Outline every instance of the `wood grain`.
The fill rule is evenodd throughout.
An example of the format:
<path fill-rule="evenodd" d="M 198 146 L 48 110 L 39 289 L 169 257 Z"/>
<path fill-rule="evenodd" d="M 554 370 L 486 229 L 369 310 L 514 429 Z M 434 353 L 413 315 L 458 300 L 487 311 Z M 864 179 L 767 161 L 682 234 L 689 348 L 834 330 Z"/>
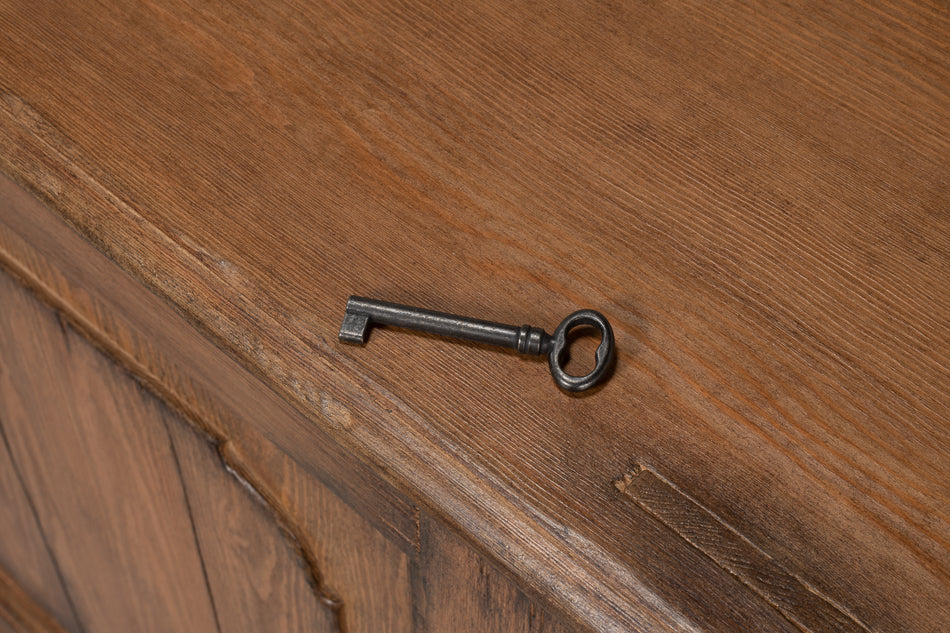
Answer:
<path fill-rule="evenodd" d="M 22 633 L 13 628 L 13 625 L 8 622 L 7 620 L 0 618 L 0 632 L 5 633 Z"/>
<path fill-rule="evenodd" d="M 78 630 L 75 609 L 63 584 L 62 574 L 52 556 L 47 539 L 37 522 L 36 507 L 24 489 L 22 478 L 14 465 L 0 418 L 0 501 L 0 558 L 0 574 L 4 588 L 0 593 L 0 621 L 5 613 L 8 620 L 27 620 L 37 625 L 33 628 L 42 628 L 48 618 L 64 623 L 69 630 Z M 0 363 L 0 372 L 7 365 Z M 15 618 L 10 616 L 11 612 L 19 615 Z M 27 606 L 23 607 L 25 595 Z"/>
<path fill-rule="evenodd" d="M 93 12 L 56 3 L 2 6 L 0 26 L 8 44 L 0 52 L 0 165 L 132 274 L 167 299 L 343 445 L 467 533 L 533 587 L 594 628 L 731 629 L 745 616 L 760 630 L 785 626 L 698 556 L 671 545 L 677 538 L 609 486 L 632 462 L 647 464 L 872 630 L 942 631 L 950 621 L 949 421 L 950 261 L 947 11 L 940 5 L 873 2 L 860 6 L 736 1 L 712 10 L 701 4 L 470 3 L 448 12 L 420 1 L 203 6 L 165 0 L 147 5 L 117 3 Z M 333 343 L 345 297 L 352 292 L 511 322 L 554 323 L 576 307 L 593 306 L 612 319 L 621 353 L 612 381 L 592 398 L 569 399 L 556 392 L 542 366 L 490 351 L 381 331 L 364 350 Z M 307 464 L 303 430 L 260 421 L 263 433 Z"/>
<path fill-rule="evenodd" d="M 10 575 L 6 569 L 0 566 L 0 633 L 16 632 L 25 633 L 67 633 L 59 623 L 43 606 L 36 602 L 28 592 Z M 10 539 L 10 534 L 5 536 Z"/>
<path fill-rule="evenodd" d="M 225 470 L 208 443 L 71 330 L 64 328 L 51 311 L 5 276 L 1 276 L 0 291 L 5 309 L 0 334 L 1 383 L 0 415 L 13 466 L 22 474 L 23 485 L 35 505 L 39 533 L 47 536 L 51 555 L 77 611 L 76 631 L 179 630 L 211 631 L 270 630 L 338 631 L 333 614 L 317 600 L 296 552 L 262 504 Z M 10 534 L 12 547 L 25 535 Z"/>
<path fill-rule="evenodd" d="M 1 281 L 5 310 L 0 345 L 3 373 L 2 422 L 13 461 L 22 474 L 25 488 L 35 504 L 40 528 L 45 534 L 84 627 L 93 630 L 129 630 L 142 627 L 158 629 L 192 626 L 195 630 L 214 631 L 217 627 L 168 435 L 161 423 L 166 412 L 155 401 L 143 397 L 137 386 L 73 333 L 66 331 L 48 310 L 5 277 Z M 143 424 L 127 425 L 127 419 L 142 420 Z"/>
<path fill-rule="evenodd" d="M 498 633 L 565 633 L 569 630 L 558 617 L 542 607 L 505 579 L 502 574 L 441 523 L 425 513 L 420 518 L 420 555 L 413 577 L 416 598 L 415 629 L 416 633 L 433 633 L 444 631 L 463 633 L 489 632 Z"/>
<path fill-rule="evenodd" d="M 198 438 L 186 424 L 180 422 L 167 428 L 173 444 L 176 463 L 180 468 L 189 510 L 220 631 L 247 632 L 273 630 L 302 632 L 311 631 L 340 631 L 339 608 L 331 608 L 314 593 L 320 588 L 277 522 L 269 505 L 250 496 L 248 491 L 224 466 L 213 447 Z"/>
<path fill-rule="evenodd" d="M 804 630 L 819 632 L 864 633 L 868 631 L 865 626 L 780 565 L 768 554 L 746 539 L 733 528 L 657 474 L 647 469 L 637 468 L 614 483 L 618 489 L 719 565 L 735 576 L 794 623 Z"/>
<path fill-rule="evenodd" d="M 410 633 L 413 629 L 412 611 L 416 600 L 410 581 L 411 558 L 415 558 L 419 547 L 416 540 L 410 553 L 402 550 L 400 541 L 389 538 L 291 459 L 267 442 L 241 442 L 242 449 L 237 449 L 238 442 L 230 441 L 228 451 L 240 450 L 242 455 L 230 457 L 229 463 L 245 465 L 246 471 L 256 473 L 255 488 L 267 496 L 267 501 L 319 567 L 321 589 L 329 597 L 339 599 L 339 616 L 346 633 L 366 632 Z M 384 495 L 385 489 L 375 491 Z"/>

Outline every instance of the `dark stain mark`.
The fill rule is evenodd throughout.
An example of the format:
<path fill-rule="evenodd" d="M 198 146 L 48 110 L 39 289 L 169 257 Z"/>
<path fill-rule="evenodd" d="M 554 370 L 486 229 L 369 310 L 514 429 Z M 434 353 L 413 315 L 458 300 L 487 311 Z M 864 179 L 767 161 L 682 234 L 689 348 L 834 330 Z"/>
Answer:
<path fill-rule="evenodd" d="M 614 483 L 619 490 L 722 568 L 734 576 L 777 610 L 788 620 L 805 631 L 817 633 L 869 633 L 869 629 L 857 619 L 779 564 L 776 560 L 714 514 L 655 472 L 639 465 Z"/>

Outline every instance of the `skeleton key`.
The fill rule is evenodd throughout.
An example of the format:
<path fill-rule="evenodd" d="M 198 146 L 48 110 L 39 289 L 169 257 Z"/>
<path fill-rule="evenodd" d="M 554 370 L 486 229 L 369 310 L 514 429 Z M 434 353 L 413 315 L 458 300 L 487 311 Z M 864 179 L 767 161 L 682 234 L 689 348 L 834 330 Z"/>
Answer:
<path fill-rule="evenodd" d="M 591 388 L 604 378 L 614 357 L 615 348 L 612 328 L 604 316 L 598 312 L 588 309 L 576 311 L 565 318 L 555 330 L 553 335 L 548 335 L 543 329 L 526 325 L 520 327 L 418 308 L 351 295 L 348 300 L 339 336 L 340 341 L 360 345 L 365 344 L 370 326 L 376 325 L 390 325 L 438 335 L 513 349 L 522 354 L 548 355 L 549 367 L 556 384 L 568 392 L 578 392 Z M 578 326 L 591 326 L 599 330 L 602 338 L 595 354 L 595 368 L 584 376 L 569 375 L 561 365 L 567 349 L 569 331 Z"/>

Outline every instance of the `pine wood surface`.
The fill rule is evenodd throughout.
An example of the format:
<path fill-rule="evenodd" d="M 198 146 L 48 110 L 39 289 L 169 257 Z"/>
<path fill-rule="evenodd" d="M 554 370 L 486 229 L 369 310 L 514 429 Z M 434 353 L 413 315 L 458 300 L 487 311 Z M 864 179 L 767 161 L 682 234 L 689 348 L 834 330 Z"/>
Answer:
<path fill-rule="evenodd" d="M 940 631 L 950 622 L 948 329 L 948 16 L 945 6 L 901 3 L 860 5 L 735 3 L 712 10 L 703 5 L 474 3 L 448 9 L 418 3 L 191 5 L 163 2 L 84 9 L 51 3 L 5 4 L 0 12 L 0 90 L 0 165 L 113 259 L 177 308 L 332 437 L 502 561 L 525 584 L 596 629 L 822 629 L 775 608 L 785 586 L 756 591 L 675 517 L 700 515 L 714 533 L 739 535 L 854 629 Z M 615 326 L 620 358 L 610 383 L 587 398 L 569 398 L 556 391 L 543 365 L 484 348 L 380 329 L 365 348 L 344 348 L 334 341 L 346 297 L 353 292 L 508 322 L 529 322 L 549 328 L 578 306 L 602 310 Z M 306 465 L 301 428 L 260 421 L 260 431 Z M 628 483 L 645 467 L 671 484 L 662 507 L 638 497 Z"/>

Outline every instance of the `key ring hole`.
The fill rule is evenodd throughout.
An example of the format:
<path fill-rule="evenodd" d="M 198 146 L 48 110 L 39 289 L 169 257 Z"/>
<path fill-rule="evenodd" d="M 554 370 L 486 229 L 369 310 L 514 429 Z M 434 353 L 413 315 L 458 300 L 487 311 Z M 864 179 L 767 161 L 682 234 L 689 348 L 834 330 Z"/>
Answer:
<path fill-rule="evenodd" d="M 569 376 L 581 377 L 588 374 L 596 367 L 595 356 L 596 351 L 603 339 L 602 334 L 598 328 L 585 324 L 577 324 L 566 331 L 565 345 L 559 359 L 559 364 Z"/>
<path fill-rule="evenodd" d="M 613 362 L 615 354 L 614 336 L 611 327 L 603 315 L 593 310 L 580 310 L 566 317 L 554 332 L 548 357 L 550 370 L 557 385 L 566 391 L 577 392 L 591 388 L 606 376 Z M 589 331 L 588 327 L 600 332 L 600 341 L 594 353 L 594 366 L 588 373 L 579 376 L 566 372 L 566 365 L 571 364 L 570 357 L 570 347 Z M 572 331 L 577 332 L 572 336 Z"/>

